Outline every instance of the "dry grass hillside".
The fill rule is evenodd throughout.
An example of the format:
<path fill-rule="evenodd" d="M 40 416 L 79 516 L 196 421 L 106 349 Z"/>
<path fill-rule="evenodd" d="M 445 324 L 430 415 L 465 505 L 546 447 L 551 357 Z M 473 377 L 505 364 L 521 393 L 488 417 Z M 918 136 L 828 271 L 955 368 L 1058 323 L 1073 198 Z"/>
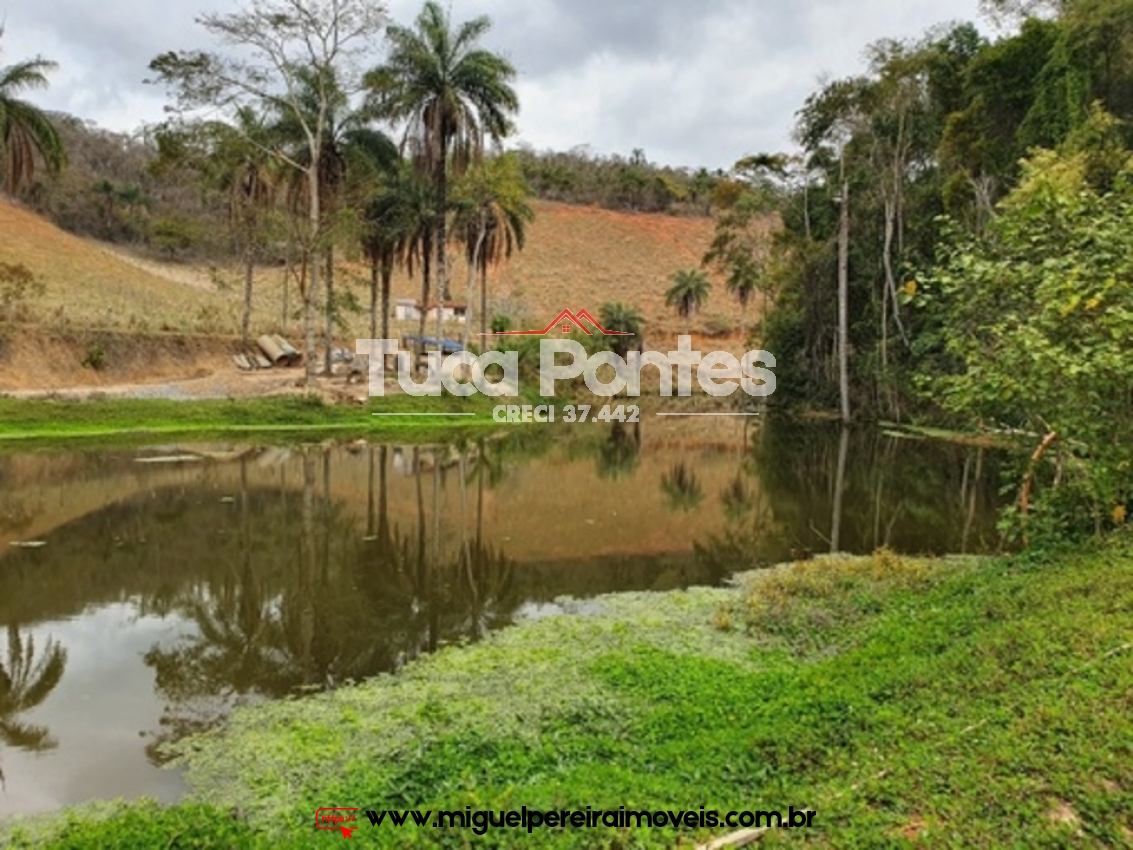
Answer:
<path fill-rule="evenodd" d="M 664 293 L 670 285 L 668 278 L 677 270 L 698 267 L 712 237 L 711 220 L 615 212 L 598 208 L 541 202 L 534 204 L 537 216 L 529 232 L 526 248 L 490 276 L 489 296 L 496 309 L 530 319 L 533 327 L 543 327 L 564 308 L 586 308 L 595 314 L 606 301 L 621 301 L 638 307 L 646 318 L 652 336 L 683 330 L 684 324 L 664 304 Z M 730 326 L 739 320 L 738 308 L 717 283 L 704 313 L 694 321 L 702 329 L 715 319 Z M 453 295 L 459 302 L 465 299 L 466 269 L 461 262 L 454 270 Z M 398 294 L 409 297 L 419 292 L 419 283 L 402 279 L 398 285 Z"/>
<path fill-rule="evenodd" d="M 492 273 L 489 286 L 490 313 L 508 313 L 517 321 L 541 327 L 563 308 L 598 310 L 607 301 L 621 301 L 636 306 L 645 316 L 651 345 L 684 330 L 684 324 L 663 303 L 672 272 L 698 266 L 712 235 L 711 220 L 630 213 L 535 201 L 536 221 L 530 228 L 526 249 Z M 122 249 L 73 236 L 21 208 L 0 199 L 0 262 L 25 264 L 45 283 L 46 291 L 15 311 L 24 324 L 41 325 L 55 332 L 84 329 L 231 336 L 237 333 L 241 301 L 241 276 L 238 268 L 209 269 L 139 258 Z M 283 268 L 261 268 L 257 274 L 253 331 L 282 331 L 296 337 L 299 331 L 299 298 L 292 283 L 286 317 L 283 310 Z M 706 309 L 694 321 L 694 329 L 702 332 L 738 326 L 739 308 L 717 281 Z M 351 257 L 346 245 L 337 277 L 340 289 L 352 291 L 359 309 L 366 305 L 368 271 Z M 351 348 L 353 339 L 366 334 L 366 313 L 346 311 L 339 343 Z M 466 268 L 458 258 L 452 270 L 451 292 L 456 301 L 465 301 Z M 394 297 L 419 297 L 420 281 L 399 273 L 394 286 Z M 413 330 L 408 323 L 397 332 Z"/>
<path fill-rule="evenodd" d="M 174 275 L 155 271 L 119 252 L 65 232 L 43 219 L 0 198 L 0 262 L 26 265 L 46 287 L 42 296 L 35 297 L 19 314 L 37 323 L 50 325 L 53 329 L 78 328 L 155 331 L 219 331 L 231 301 L 206 280 L 177 281 Z"/>

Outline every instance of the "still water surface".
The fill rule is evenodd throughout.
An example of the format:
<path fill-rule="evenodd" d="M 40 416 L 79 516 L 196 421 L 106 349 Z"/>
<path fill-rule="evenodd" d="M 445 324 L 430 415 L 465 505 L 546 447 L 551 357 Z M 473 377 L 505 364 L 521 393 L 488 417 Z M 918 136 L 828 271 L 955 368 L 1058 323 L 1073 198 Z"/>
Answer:
<path fill-rule="evenodd" d="M 722 584 L 733 572 L 825 551 L 868 552 L 883 544 L 910 554 L 978 551 L 994 545 L 995 459 L 984 451 L 770 420 L 756 424 L 600 426 L 590 430 L 527 429 L 520 438 L 441 446 L 175 447 L 0 455 L 0 816 L 45 811 L 89 800 L 144 795 L 172 801 L 185 791 L 179 772 L 162 769 L 162 744 L 218 723 L 234 705 L 330 688 L 385 672 L 442 645 L 471 641 L 523 618 L 554 615 L 561 597 Z"/>

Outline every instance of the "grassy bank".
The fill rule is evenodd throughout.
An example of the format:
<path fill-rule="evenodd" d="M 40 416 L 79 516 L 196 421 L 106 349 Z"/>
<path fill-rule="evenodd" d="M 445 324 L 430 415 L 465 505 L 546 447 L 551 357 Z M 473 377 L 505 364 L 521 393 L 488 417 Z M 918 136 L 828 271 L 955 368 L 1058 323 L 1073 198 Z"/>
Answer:
<path fill-rule="evenodd" d="M 320 435 L 359 436 L 450 433 L 455 429 L 492 426 L 493 401 L 478 395 L 466 400 L 450 396 L 420 399 L 397 394 L 364 406 L 329 405 L 314 397 L 287 396 L 242 400 L 179 401 L 155 399 L 115 399 L 76 401 L 53 401 L 0 399 L 0 448 L 37 442 L 84 441 L 114 438 L 115 442 L 159 436 L 223 437 L 237 435 L 277 434 L 312 437 Z M 397 416 L 373 416 L 374 412 Z M 446 414 L 473 414 L 452 417 Z"/>
<path fill-rule="evenodd" d="M 410 665 L 403 673 L 321 697 L 264 705 L 239 712 L 227 731 L 194 740 L 185 757 L 198 800 L 169 810 L 142 803 L 72 814 L 35 834 L 44 847 L 322 847 L 342 839 L 313 831 L 313 814 L 318 807 L 485 809 L 517 808 L 784 809 L 790 805 L 818 810 L 813 830 L 772 831 L 767 842 L 870 847 L 1131 846 L 1133 840 L 1133 544 L 1123 540 L 1105 549 L 1042 560 L 907 560 L 883 553 L 869 559 L 825 559 L 749 578 L 743 588 L 602 598 L 595 611 L 526 623 L 471 648 L 449 650 Z M 496 830 L 480 841 L 468 831 L 373 828 L 365 821 L 354 839 L 381 847 L 684 847 L 729 830 L 551 830 L 530 839 L 523 831 Z M 33 845 L 28 831 L 14 845 Z"/>

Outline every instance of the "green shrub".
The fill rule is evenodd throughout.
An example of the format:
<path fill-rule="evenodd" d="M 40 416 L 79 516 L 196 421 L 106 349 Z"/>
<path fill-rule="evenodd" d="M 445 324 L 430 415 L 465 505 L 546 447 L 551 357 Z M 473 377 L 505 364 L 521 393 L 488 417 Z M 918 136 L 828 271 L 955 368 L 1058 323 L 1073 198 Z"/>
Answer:
<path fill-rule="evenodd" d="M 81 362 L 82 367 L 96 371 L 100 371 L 105 367 L 107 358 L 107 352 L 101 343 L 96 342 L 89 346 L 86 354 Z"/>

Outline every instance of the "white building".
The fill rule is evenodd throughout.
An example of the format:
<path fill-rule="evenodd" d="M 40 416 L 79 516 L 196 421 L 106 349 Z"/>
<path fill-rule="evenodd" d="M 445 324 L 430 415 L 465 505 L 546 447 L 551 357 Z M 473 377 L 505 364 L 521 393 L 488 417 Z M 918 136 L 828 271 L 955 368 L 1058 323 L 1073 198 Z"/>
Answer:
<path fill-rule="evenodd" d="M 419 301 L 403 298 L 397 300 L 394 306 L 394 319 L 401 321 L 419 321 L 421 316 L 421 306 Z M 442 306 L 443 321 L 448 322 L 465 323 L 467 316 L 467 305 L 449 301 L 445 301 Z M 436 303 L 430 303 L 427 313 L 427 319 L 436 320 Z"/>

